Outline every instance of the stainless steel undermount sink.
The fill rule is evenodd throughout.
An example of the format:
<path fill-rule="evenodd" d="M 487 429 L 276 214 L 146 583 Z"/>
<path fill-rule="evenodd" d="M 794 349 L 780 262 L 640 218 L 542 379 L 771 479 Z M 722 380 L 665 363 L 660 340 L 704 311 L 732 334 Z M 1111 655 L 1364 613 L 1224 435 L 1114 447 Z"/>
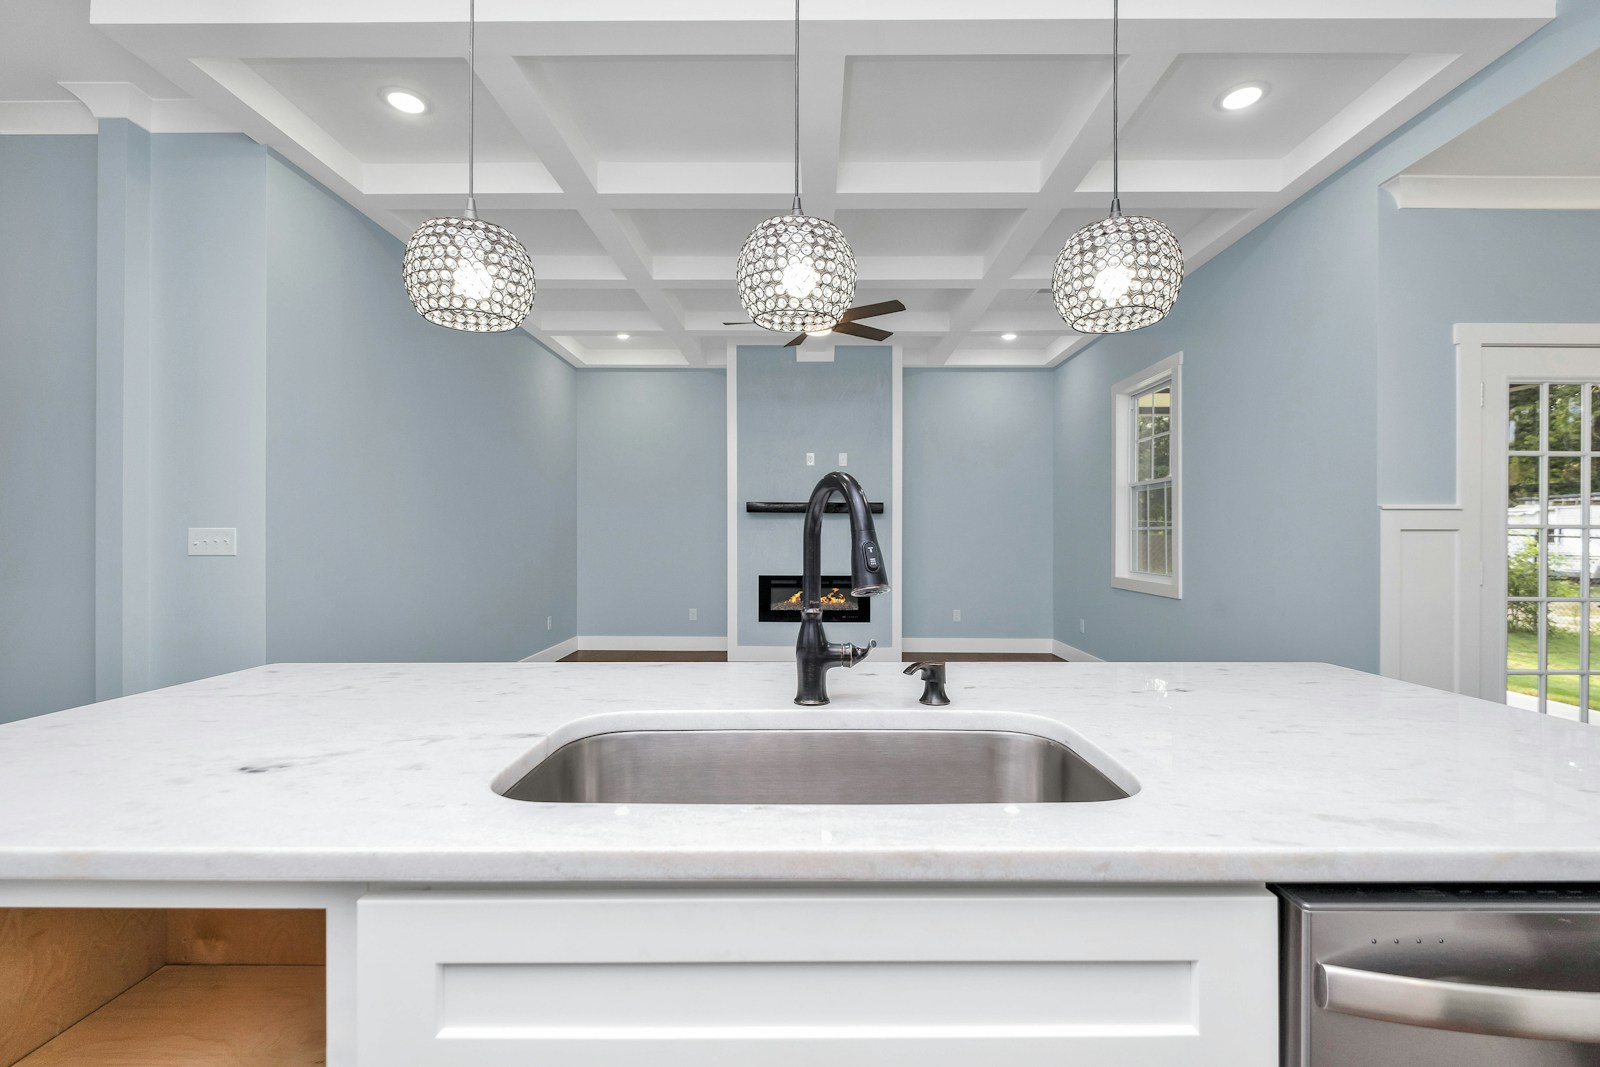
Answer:
<path fill-rule="evenodd" d="M 590 734 L 559 745 L 530 768 L 496 789 L 511 800 L 553 803 L 654 804 L 899 804 L 903 805 L 1092 802 L 1127 798 L 1138 789 L 1126 771 L 1116 775 L 1131 785 L 1128 789 L 1067 745 L 1035 734 L 1005 729 L 714 728 L 710 729 L 629 729 Z M 502 783 L 516 770 L 508 767 Z"/>

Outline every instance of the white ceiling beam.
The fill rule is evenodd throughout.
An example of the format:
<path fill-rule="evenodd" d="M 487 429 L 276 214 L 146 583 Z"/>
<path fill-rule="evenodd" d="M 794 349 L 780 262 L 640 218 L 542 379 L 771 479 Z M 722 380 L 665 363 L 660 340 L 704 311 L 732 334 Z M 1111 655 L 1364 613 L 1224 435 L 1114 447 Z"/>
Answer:
<path fill-rule="evenodd" d="M 858 285 L 879 288 L 898 286 L 913 288 L 967 287 L 983 278 L 984 261 L 982 256 L 857 256 Z M 657 283 L 675 288 L 703 288 L 732 286 L 737 249 L 725 255 L 709 256 L 655 256 L 652 261 L 652 274 Z"/>
<path fill-rule="evenodd" d="M 644 309 L 634 311 L 541 309 L 536 302 L 531 321 L 539 328 L 557 334 L 612 336 L 620 332 L 640 335 L 657 333 L 659 328 L 652 315 Z"/>
<path fill-rule="evenodd" d="M 365 164 L 362 169 L 363 192 L 394 209 L 418 208 L 431 209 L 441 202 L 461 199 L 467 183 L 467 165 L 463 161 L 447 163 Z M 491 204 L 505 208 L 556 205 L 563 196 L 561 188 L 545 167 L 537 161 L 515 162 L 480 161 L 475 166 L 474 184 L 480 205 Z"/>
<path fill-rule="evenodd" d="M 702 345 L 683 328 L 680 309 L 653 279 L 648 266 L 649 251 L 634 226 L 601 201 L 596 190 L 597 169 L 587 146 L 565 117 L 558 114 L 535 83 L 535 77 L 512 55 L 492 54 L 479 57 L 477 66 L 479 78 L 571 201 L 591 231 L 657 321 L 657 326 L 680 349 L 688 363 L 703 363 Z"/>

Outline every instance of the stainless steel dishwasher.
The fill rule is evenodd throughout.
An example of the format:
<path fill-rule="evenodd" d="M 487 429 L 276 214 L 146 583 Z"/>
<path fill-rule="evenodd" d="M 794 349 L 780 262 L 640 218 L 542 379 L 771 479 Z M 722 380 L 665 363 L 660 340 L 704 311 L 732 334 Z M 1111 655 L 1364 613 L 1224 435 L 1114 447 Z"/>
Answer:
<path fill-rule="evenodd" d="M 1282 904 L 1283 1067 L 1600 1067 L 1600 890 L 1590 888 L 1332 887 L 1277 887 Z"/>

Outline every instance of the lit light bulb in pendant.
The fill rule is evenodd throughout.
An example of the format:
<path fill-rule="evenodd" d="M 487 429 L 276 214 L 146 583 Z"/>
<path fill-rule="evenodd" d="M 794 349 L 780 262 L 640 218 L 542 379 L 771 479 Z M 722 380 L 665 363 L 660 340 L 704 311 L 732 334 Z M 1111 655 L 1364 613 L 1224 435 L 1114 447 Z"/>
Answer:
<path fill-rule="evenodd" d="M 813 294 L 817 288 L 820 281 L 820 276 L 810 261 L 804 258 L 797 258 L 789 261 L 782 273 L 781 282 L 782 288 L 785 293 L 797 299 L 803 299 Z"/>
<path fill-rule="evenodd" d="M 452 290 L 454 294 L 466 299 L 481 300 L 488 298 L 493 289 L 493 281 L 487 269 L 480 261 L 464 261 L 456 268 L 452 276 Z"/>
<path fill-rule="evenodd" d="M 808 334 L 809 337 L 822 337 L 831 334 L 832 330 L 831 328 L 825 328 L 809 331 Z"/>
<path fill-rule="evenodd" d="M 1125 297 L 1132 285 L 1133 275 L 1129 269 L 1119 264 L 1114 264 L 1101 269 L 1096 276 L 1093 283 L 1093 290 L 1098 298 L 1108 303 L 1114 303 Z"/>

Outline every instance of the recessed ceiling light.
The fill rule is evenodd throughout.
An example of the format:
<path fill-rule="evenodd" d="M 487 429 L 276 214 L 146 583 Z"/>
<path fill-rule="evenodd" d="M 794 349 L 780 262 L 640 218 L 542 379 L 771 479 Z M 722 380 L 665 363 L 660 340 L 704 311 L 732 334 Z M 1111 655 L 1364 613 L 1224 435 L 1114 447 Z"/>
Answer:
<path fill-rule="evenodd" d="M 404 113 L 414 115 L 423 113 L 428 110 L 428 104 L 422 97 L 410 91 L 397 88 L 385 89 L 381 94 L 381 98 L 392 107 Z"/>
<path fill-rule="evenodd" d="M 1218 101 L 1218 105 L 1225 110 L 1235 111 L 1250 107 L 1262 99 L 1266 91 L 1266 86 L 1258 82 L 1238 86 L 1225 93 Z"/>
<path fill-rule="evenodd" d="M 631 336 L 629 333 L 622 332 L 616 334 L 616 339 L 623 341 L 629 340 Z"/>
<path fill-rule="evenodd" d="M 1008 332 L 1001 335 L 1001 339 L 1008 342 L 1016 340 L 1018 335 L 1012 332 Z"/>

